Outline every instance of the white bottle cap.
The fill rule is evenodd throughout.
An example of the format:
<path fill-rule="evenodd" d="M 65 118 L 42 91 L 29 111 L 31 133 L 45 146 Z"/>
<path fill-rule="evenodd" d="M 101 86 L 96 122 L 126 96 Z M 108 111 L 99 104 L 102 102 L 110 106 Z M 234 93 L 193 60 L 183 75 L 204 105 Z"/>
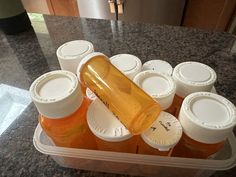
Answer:
<path fill-rule="evenodd" d="M 86 96 L 91 100 L 95 100 L 97 97 L 88 87 L 86 90 Z"/>
<path fill-rule="evenodd" d="M 77 77 L 72 73 L 68 71 L 59 70 L 57 71 L 52 71 L 44 74 L 35 80 L 30 87 L 30 91 L 31 97 L 34 103 L 40 114 L 48 118 L 54 119 L 63 118 L 72 114 L 79 108 L 83 101 L 83 97 Z"/>
<path fill-rule="evenodd" d="M 180 112 L 179 116 L 179 120 L 183 127 L 184 133 L 191 138 L 199 142 L 209 144 L 213 144 L 221 142 L 225 140 L 231 132 L 236 123 L 236 109 L 234 105 L 230 101 L 223 97 L 219 95 L 213 93 L 207 92 L 197 92 L 192 94 L 191 94 L 184 99 Z"/>
<path fill-rule="evenodd" d="M 84 65 L 86 63 L 91 59 L 94 57 L 101 56 L 106 57 L 104 58 L 110 61 L 108 57 L 102 53 L 98 52 L 94 52 L 92 53 L 91 53 L 84 57 L 79 64 L 77 68 L 77 73 L 76 71 L 77 75 L 78 78 L 80 82 L 81 81 L 80 78 L 80 72 Z"/>
<path fill-rule="evenodd" d="M 149 70 L 145 71 L 143 71 L 136 75 L 133 81 L 141 88 L 159 103 L 162 109 L 163 110 L 164 110 L 170 107 L 173 101 L 174 96 L 175 94 L 176 86 L 174 81 L 171 76 L 168 75 L 164 73 L 159 73 L 155 71 Z"/>
<path fill-rule="evenodd" d="M 56 53 L 58 58 L 61 69 L 64 70 L 70 71 L 76 74 L 76 70 L 78 65 L 82 59 L 84 57 L 90 53 L 92 53 L 94 50 L 92 43 L 84 40 L 74 40 L 76 41 L 72 41 L 65 43 L 58 48 Z"/>
<path fill-rule="evenodd" d="M 112 56 L 110 59 L 111 63 L 118 69 L 122 72 L 129 78 L 132 80 L 136 74 L 140 72 L 142 67 L 142 63 L 140 59 L 137 57 L 133 55 L 129 54 L 117 54 L 119 55 Z"/>
<path fill-rule="evenodd" d="M 205 91 L 210 92 L 216 80 L 216 74 L 214 70 L 208 66 L 204 64 L 197 62 L 185 62 L 178 64 L 174 69 L 173 73 L 173 77 L 176 83 L 176 94 L 181 97 L 183 98 L 192 93 L 196 92 Z"/>
<path fill-rule="evenodd" d="M 171 76 L 172 74 L 173 69 L 171 65 L 167 62 L 163 60 L 152 60 L 148 61 L 143 64 L 142 71 L 149 70 L 153 70 L 161 73 L 165 73 Z"/>
<path fill-rule="evenodd" d="M 142 139 L 150 146 L 161 151 L 168 151 L 176 145 L 179 141 L 182 135 L 182 128 L 180 122 L 172 115 L 166 112 L 162 111 L 158 118 L 157 119 L 150 128 L 143 133 L 141 135 Z"/>
<path fill-rule="evenodd" d="M 103 140 L 110 142 L 118 142 L 126 140 L 132 137 L 132 135 L 125 127 L 107 108 L 99 99 L 95 99 L 91 104 L 89 107 L 87 114 L 87 121 L 91 131 L 98 137 Z"/>

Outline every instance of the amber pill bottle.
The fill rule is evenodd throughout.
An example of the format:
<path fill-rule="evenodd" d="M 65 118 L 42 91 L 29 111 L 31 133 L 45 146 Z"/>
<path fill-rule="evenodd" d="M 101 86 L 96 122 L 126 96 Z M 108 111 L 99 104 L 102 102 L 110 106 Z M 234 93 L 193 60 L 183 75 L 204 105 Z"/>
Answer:
<path fill-rule="evenodd" d="M 174 156 L 194 158 L 209 158 L 219 151 L 223 147 L 226 140 L 229 135 L 232 131 L 236 123 L 236 110 L 234 105 L 229 101 L 225 98 L 219 95 L 213 93 L 207 92 L 197 92 L 187 96 L 184 100 L 181 108 L 179 116 L 179 120 L 183 128 L 183 137 L 174 149 L 172 155 Z"/>
<path fill-rule="evenodd" d="M 125 126 L 132 134 L 140 134 L 145 130 L 150 127 L 160 113 L 161 109 L 158 103 L 154 100 L 120 71 L 116 67 L 111 64 L 108 57 L 101 53 L 93 53 L 88 55 L 83 59 L 78 67 L 77 71 L 77 75 L 81 83 L 82 87 L 88 87 L 106 106 Z"/>
<path fill-rule="evenodd" d="M 92 132 L 90 131 L 86 121 L 86 115 L 89 104 L 89 102 L 82 94 L 76 75 L 68 71 L 59 70 L 57 71 L 53 71 L 45 74 L 36 79 L 32 84 L 30 88 L 30 93 L 33 101 L 36 107 L 40 114 L 39 117 L 39 122 L 43 129 L 46 133 L 53 141 L 57 146 L 69 147 L 74 148 L 79 148 L 92 149 L 96 148 L 96 144 Z"/>

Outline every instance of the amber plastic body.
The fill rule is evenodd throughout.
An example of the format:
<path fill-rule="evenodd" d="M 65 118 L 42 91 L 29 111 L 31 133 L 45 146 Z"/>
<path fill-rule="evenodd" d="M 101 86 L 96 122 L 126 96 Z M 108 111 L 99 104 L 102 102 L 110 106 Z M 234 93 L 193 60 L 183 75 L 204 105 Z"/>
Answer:
<path fill-rule="evenodd" d="M 71 115 L 63 118 L 57 119 L 53 119 L 47 118 L 41 115 L 39 117 L 39 121 L 43 129 L 46 133 L 53 141 L 57 146 L 68 147 L 73 148 L 92 149 L 96 149 L 96 143 L 94 135 L 92 133 L 89 128 L 87 124 L 86 118 L 86 114 L 89 104 L 89 100 L 85 97 L 79 109 Z"/>
<path fill-rule="evenodd" d="M 184 133 L 181 139 L 177 145 L 174 148 L 171 156 L 183 157 L 192 158 L 200 158 L 204 159 L 208 158 L 212 155 L 216 153 L 225 146 L 224 145 L 225 142 L 221 142 L 214 144 L 207 144 L 199 142 L 196 141 L 192 139 L 185 134 Z"/>
<path fill-rule="evenodd" d="M 169 113 L 173 115 L 174 116 L 175 116 L 176 110 L 176 109 L 173 104 L 171 106 L 165 110 L 164 111 Z"/>
<path fill-rule="evenodd" d="M 111 142 L 105 141 L 101 139 L 96 137 L 97 146 L 99 150 L 108 151 L 120 152 L 131 153 L 136 153 L 137 145 L 137 138 L 138 137 L 134 136 L 129 139 L 123 141 L 117 142 Z"/>
<path fill-rule="evenodd" d="M 165 156 L 169 156 L 171 151 L 172 150 L 166 151 L 159 151 L 159 150 L 152 147 L 145 143 L 143 139 L 140 137 L 138 141 L 138 148 L 137 153 L 139 154 L 154 155 Z"/>
<path fill-rule="evenodd" d="M 173 115 L 177 118 L 178 118 L 178 117 L 182 103 L 183 103 L 184 98 L 181 97 L 175 94 L 172 105 L 167 109 L 169 109 L 169 113 Z"/>
<path fill-rule="evenodd" d="M 83 88 L 87 87 L 96 94 L 96 95 L 106 106 L 126 127 L 132 134 L 139 134 L 151 126 L 158 116 L 161 110 L 160 105 L 156 102 L 147 94 L 129 79 L 123 74 L 114 66 L 110 62 L 106 57 L 101 55 L 93 57 L 83 65 L 80 71 L 80 78 L 81 84 Z"/>

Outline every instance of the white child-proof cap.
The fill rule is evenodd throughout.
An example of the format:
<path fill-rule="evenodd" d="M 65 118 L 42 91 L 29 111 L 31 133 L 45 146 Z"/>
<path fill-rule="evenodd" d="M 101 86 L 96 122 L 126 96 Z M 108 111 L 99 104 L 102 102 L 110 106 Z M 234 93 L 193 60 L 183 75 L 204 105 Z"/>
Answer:
<path fill-rule="evenodd" d="M 197 92 L 192 94 L 191 94 L 184 99 L 180 112 L 179 116 L 179 120 L 182 125 L 184 133 L 191 138 L 196 141 L 208 144 L 213 144 L 221 142 L 225 140 L 231 132 L 236 123 L 236 109 L 234 105 L 230 101 L 223 97 L 219 95 L 213 93 L 207 92 Z"/>
<path fill-rule="evenodd" d="M 118 142 L 126 140 L 132 137 L 132 135 L 125 127 L 108 109 L 99 99 L 97 99 L 93 101 L 89 107 L 87 114 L 87 121 L 90 129 L 93 133 L 95 135 L 99 138 L 106 141 L 111 142 Z"/>
<path fill-rule="evenodd" d="M 168 75 L 164 73 L 160 73 L 155 71 L 149 70 L 145 71 L 143 71 L 136 75 L 133 81 L 141 88 L 159 103 L 162 109 L 163 110 L 164 110 L 170 107 L 173 101 L 174 96 L 175 94 L 176 86 L 174 81 L 171 76 Z"/>
<path fill-rule="evenodd" d="M 158 118 L 157 119 L 150 128 L 143 133 L 141 135 L 142 139 L 150 146 L 161 151 L 168 151 L 176 145 L 179 141 L 182 135 L 182 128 L 180 122 L 172 115 L 166 112 L 162 111 Z"/>
<path fill-rule="evenodd" d="M 137 74 L 141 71 L 142 65 L 142 64 L 141 60 L 137 57 L 133 55 L 129 54 L 117 54 L 119 55 L 112 56 L 110 59 L 111 63 L 118 69 L 122 72 L 129 78 L 132 80 L 136 74 Z"/>
<path fill-rule="evenodd" d="M 172 75 L 176 83 L 176 94 L 181 97 L 183 98 L 192 93 L 196 92 L 205 91 L 210 92 L 216 80 L 216 74 L 214 70 L 208 66 L 204 64 L 197 62 L 184 62 L 179 64 L 174 68 L 173 75 Z"/>
<path fill-rule="evenodd" d="M 167 62 L 163 60 L 152 60 L 145 62 L 142 67 L 142 71 L 151 70 L 157 71 L 158 72 L 165 73 L 171 76 L 172 74 L 173 69 L 171 65 Z"/>
<path fill-rule="evenodd" d="M 76 71 L 77 67 L 82 59 L 84 57 L 90 53 L 92 53 L 94 50 L 93 44 L 90 42 L 83 40 L 74 40 L 76 41 L 72 41 L 65 43 L 58 48 L 56 53 L 58 58 L 61 69 L 64 70 L 70 71 L 76 74 Z"/>
<path fill-rule="evenodd" d="M 59 70 L 55 71 L 52 71 L 44 74 L 35 80 L 32 84 L 30 88 L 30 94 L 33 101 L 40 114 L 48 118 L 54 119 L 63 118 L 72 114 L 79 108 L 83 101 L 83 97 L 80 86 L 77 79 L 76 75 L 68 71 Z"/>

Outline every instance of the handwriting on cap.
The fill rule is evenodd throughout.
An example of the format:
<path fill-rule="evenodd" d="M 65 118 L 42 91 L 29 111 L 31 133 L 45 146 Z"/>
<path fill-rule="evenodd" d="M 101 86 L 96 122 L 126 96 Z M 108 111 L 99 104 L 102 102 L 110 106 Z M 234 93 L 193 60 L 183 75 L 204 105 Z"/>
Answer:
<path fill-rule="evenodd" d="M 160 125 L 167 131 L 170 131 L 169 127 L 171 127 L 171 123 L 170 122 L 166 122 L 165 124 L 161 121 L 159 121 Z M 155 131 L 157 128 L 153 126 L 151 127 L 152 131 Z"/>

